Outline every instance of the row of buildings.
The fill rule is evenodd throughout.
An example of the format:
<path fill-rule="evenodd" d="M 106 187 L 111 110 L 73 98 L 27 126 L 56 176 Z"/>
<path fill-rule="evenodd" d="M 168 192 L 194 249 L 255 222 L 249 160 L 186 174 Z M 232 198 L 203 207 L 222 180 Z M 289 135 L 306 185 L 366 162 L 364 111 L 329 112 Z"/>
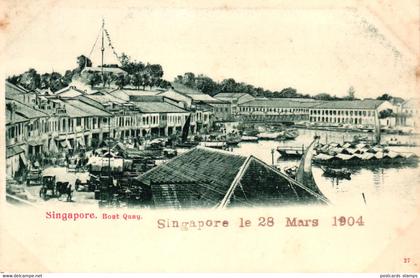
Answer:
<path fill-rule="evenodd" d="M 351 125 L 368 128 L 373 128 L 375 124 L 375 118 L 379 118 L 380 124 L 387 127 L 405 126 L 415 128 L 419 117 L 417 110 L 420 105 L 419 100 L 415 99 L 410 99 L 398 104 L 383 100 L 366 99 L 362 100 L 332 101 L 318 101 L 313 99 L 261 98 L 253 98 L 251 95 L 235 93 L 231 94 L 225 93 L 221 93 L 214 97 L 231 103 L 231 110 L 234 118 L 248 122 L 290 123 L 303 122 L 324 125 Z M 388 113 L 380 113 L 386 111 Z"/>
<path fill-rule="evenodd" d="M 70 86 L 54 93 L 47 90 L 28 91 L 22 87 L 6 82 L 5 90 L 6 106 L 6 136 L 7 174 L 13 176 L 27 164 L 28 158 L 48 153 L 60 153 L 70 150 L 95 146 L 108 137 L 124 140 L 142 138 L 148 136 L 167 136 L 180 133 L 188 120 L 191 134 L 208 130 L 212 127 L 214 122 L 224 122 L 235 121 L 280 123 L 289 122 L 302 122 L 318 124 L 349 124 L 371 126 L 375 123 L 375 115 L 384 110 L 391 110 L 395 112 L 392 116 L 399 115 L 392 123 L 400 125 L 415 126 L 418 115 L 416 110 L 417 104 L 413 99 L 396 106 L 387 101 L 370 100 L 350 101 L 317 101 L 310 99 L 260 99 L 244 93 L 220 93 L 213 97 L 174 82 L 171 89 L 165 91 L 157 90 L 146 91 L 130 89 L 92 89 L 80 86 Z"/>
<path fill-rule="evenodd" d="M 54 93 L 47 90 L 38 90 L 34 92 L 30 92 L 19 86 L 6 82 L 5 90 L 6 106 L 6 137 L 7 175 L 14 176 L 28 164 L 28 160 L 43 154 L 62 153 L 71 150 L 95 146 L 108 137 L 124 140 L 133 140 L 148 136 L 167 136 L 181 133 L 185 123 L 189 120 L 190 133 L 194 133 L 210 129 L 214 121 L 222 121 L 229 120 L 232 116 L 229 103 L 189 89 L 175 83 L 172 89 L 165 91 L 146 91 L 122 89 L 102 89 L 94 90 L 82 89 L 70 86 Z"/>

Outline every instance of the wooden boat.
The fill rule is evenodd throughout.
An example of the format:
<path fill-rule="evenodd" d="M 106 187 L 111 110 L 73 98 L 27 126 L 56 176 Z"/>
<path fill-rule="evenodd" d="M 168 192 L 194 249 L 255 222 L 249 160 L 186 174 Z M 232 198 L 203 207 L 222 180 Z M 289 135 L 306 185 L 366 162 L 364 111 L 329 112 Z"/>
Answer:
<path fill-rule="evenodd" d="M 285 147 L 279 146 L 276 148 L 277 152 L 281 155 L 282 158 L 288 159 L 286 158 L 298 159 L 302 157 L 304 152 L 304 148 L 302 147 Z"/>
<path fill-rule="evenodd" d="M 350 180 L 351 178 L 351 172 L 345 169 L 335 169 L 327 167 L 321 167 L 321 168 L 323 171 L 324 176 L 331 177 L 342 178 Z"/>
<path fill-rule="evenodd" d="M 232 135 L 228 135 L 226 138 L 226 144 L 230 146 L 234 146 L 238 145 L 241 141 L 241 137 L 240 136 Z"/>
<path fill-rule="evenodd" d="M 227 144 L 225 141 L 203 141 L 205 142 L 200 142 L 199 145 L 202 146 L 211 148 L 222 149 L 226 148 Z"/>
<path fill-rule="evenodd" d="M 266 133 L 268 132 L 261 132 L 263 133 L 258 133 L 257 135 L 258 139 L 263 140 L 275 140 L 281 135 L 283 134 L 280 132 Z"/>
<path fill-rule="evenodd" d="M 291 129 L 283 132 L 275 139 L 280 141 L 293 140 L 297 138 L 299 134 L 297 130 Z"/>
<path fill-rule="evenodd" d="M 258 142 L 259 138 L 255 136 L 245 136 L 245 135 L 241 137 L 241 141 L 244 142 Z"/>

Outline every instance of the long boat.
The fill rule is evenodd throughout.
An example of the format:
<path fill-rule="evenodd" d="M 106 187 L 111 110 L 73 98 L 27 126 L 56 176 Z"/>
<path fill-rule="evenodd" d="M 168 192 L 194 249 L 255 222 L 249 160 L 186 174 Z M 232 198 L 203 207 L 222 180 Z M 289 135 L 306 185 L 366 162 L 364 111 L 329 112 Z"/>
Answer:
<path fill-rule="evenodd" d="M 258 142 L 259 138 L 256 136 L 249 136 L 243 135 L 245 136 L 241 136 L 241 141 L 244 142 Z"/>
<path fill-rule="evenodd" d="M 211 148 L 222 149 L 226 148 L 227 144 L 225 141 L 202 141 L 204 142 L 200 142 L 199 145 L 202 146 Z"/>

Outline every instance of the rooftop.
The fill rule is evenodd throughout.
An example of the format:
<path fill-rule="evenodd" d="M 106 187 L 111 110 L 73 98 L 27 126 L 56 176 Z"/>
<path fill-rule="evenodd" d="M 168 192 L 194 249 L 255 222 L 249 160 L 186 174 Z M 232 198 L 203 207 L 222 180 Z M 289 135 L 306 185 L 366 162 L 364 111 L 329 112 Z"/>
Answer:
<path fill-rule="evenodd" d="M 239 105 L 241 106 L 262 107 L 288 108 L 310 108 L 320 103 L 318 102 L 300 101 L 290 100 L 279 98 L 272 98 L 270 99 L 257 99 L 246 102 L 242 104 Z"/>
<path fill-rule="evenodd" d="M 152 101 L 150 102 L 133 102 L 136 107 L 138 107 L 141 112 L 146 113 L 185 113 L 189 112 L 176 106 L 165 102 L 158 102 Z"/>
<path fill-rule="evenodd" d="M 26 118 L 31 119 L 45 117 L 49 116 L 47 114 L 35 109 L 20 102 L 10 98 L 6 97 L 6 103 L 8 103 L 13 102 L 16 106 L 16 113 Z"/>
<path fill-rule="evenodd" d="M 209 103 L 227 103 L 227 102 L 213 97 L 198 90 L 193 89 L 186 86 L 182 84 L 175 82 L 171 82 L 174 91 L 189 97 L 190 98 L 194 101 L 201 101 Z"/>
<path fill-rule="evenodd" d="M 28 119 L 20 115 L 15 113 L 12 122 L 12 112 L 8 109 L 6 109 L 6 124 L 14 124 L 29 121 Z"/>
<path fill-rule="evenodd" d="M 247 157 L 223 151 L 201 147 L 197 147 L 173 159 L 150 170 L 137 178 L 141 182 L 151 187 L 154 204 L 158 207 L 186 208 L 191 207 L 214 207 L 237 206 L 250 206 L 294 203 L 299 202 L 322 202 L 323 197 L 318 195 L 302 185 L 298 185 L 295 181 L 252 156 Z"/>
<path fill-rule="evenodd" d="M 328 109 L 375 109 L 385 102 L 386 101 L 380 100 L 366 99 L 364 100 L 354 100 L 344 101 L 346 100 L 340 101 L 325 101 L 320 103 L 313 108 Z"/>
<path fill-rule="evenodd" d="M 104 72 L 108 72 L 116 74 L 126 74 L 126 72 L 120 68 L 116 67 L 102 67 L 104 68 L 97 66 L 99 67 L 85 67 L 83 70 L 83 72 L 87 71 L 98 72 L 102 72 L 102 68 Z"/>
<path fill-rule="evenodd" d="M 214 96 L 215 98 L 230 99 L 235 98 L 239 98 L 243 96 L 247 96 L 247 95 L 251 96 L 250 94 L 237 92 L 225 92 L 223 93 L 219 93 Z"/>

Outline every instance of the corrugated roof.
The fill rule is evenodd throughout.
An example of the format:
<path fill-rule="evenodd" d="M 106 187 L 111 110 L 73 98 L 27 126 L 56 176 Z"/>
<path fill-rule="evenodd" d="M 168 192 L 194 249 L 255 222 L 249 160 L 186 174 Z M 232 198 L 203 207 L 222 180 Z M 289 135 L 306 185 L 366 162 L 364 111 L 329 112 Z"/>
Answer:
<path fill-rule="evenodd" d="M 141 112 L 146 113 L 184 113 L 189 112 L 176 106 L 165 102 L 133 102 L 135 106 L 139 108 Z"/>
<path fill-rule="evenodd" d="M 256 107 L 265 107 L 284 108 L 308 108 L 313 107 L 318 104 L 318 102 L 298 101 L 287 100 L 280 98 L 273 98 L 269 99 L 257 99 L 246 102 L 242 104 L 239 105 L 241 106 Z"/>
<path fill-rule="evenodd" d="M 385 102 L 382 100 L 374 100 L 370 99 L 368 100 L 362 100 L 344 101 L 346 100 L 340 101 L 325 101 L 320 103 L 313 108 L 326 109 L 375 109 Z"/>

